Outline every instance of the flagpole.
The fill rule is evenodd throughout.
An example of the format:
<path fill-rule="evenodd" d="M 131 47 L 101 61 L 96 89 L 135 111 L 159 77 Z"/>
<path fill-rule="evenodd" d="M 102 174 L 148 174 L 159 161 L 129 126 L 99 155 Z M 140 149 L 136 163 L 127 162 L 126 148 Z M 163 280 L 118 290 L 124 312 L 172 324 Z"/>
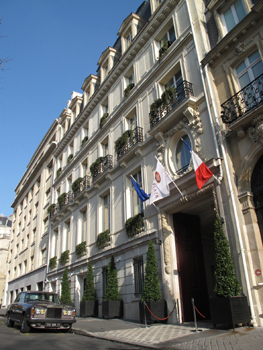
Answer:
<path fill-rule="evenodd" d="M 169 176 L 169 177 L 172 181 L 172 182 L 179 192 L 181 195 L 183 199 L 184 196 L 178 187 L 172 179 L 171 179 L 167 172 L 165 168 L 163 167 L 167 175 L 168 176 Z M 159 160 L 155 154 L 155 158 L 157 159 L 158 162 Z"/>

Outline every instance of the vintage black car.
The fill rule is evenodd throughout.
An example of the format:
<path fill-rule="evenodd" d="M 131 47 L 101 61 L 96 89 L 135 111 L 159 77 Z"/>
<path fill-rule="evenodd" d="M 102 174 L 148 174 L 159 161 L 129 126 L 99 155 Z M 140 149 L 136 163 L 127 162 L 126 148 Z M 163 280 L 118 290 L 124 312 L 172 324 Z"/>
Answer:
<path fill-rule="evenodd" d="M 35 291 L 20 292 L 14 302 L 8 306 L 7 313 L 7 327 L 13 327 L 15 322 L 21 325 L 21 332 L 25 333 L 29 332 L 31 327 L 43 329 L 51 328 L 59 329 L 67 331 L 71 331 L 72 324 L 76 322 L 75 316 L 76 312 L 75 308 L 71 306 L 62 304 L 60 301 L 59 297 L 56 293 Z"/>

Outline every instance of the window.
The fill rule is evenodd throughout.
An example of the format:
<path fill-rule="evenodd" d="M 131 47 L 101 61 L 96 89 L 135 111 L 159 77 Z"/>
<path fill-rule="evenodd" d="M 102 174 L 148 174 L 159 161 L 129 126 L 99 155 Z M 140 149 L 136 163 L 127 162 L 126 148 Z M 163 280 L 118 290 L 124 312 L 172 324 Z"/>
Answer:
<path fill-rule="evenodd" d="M 88 171 L 86 170 L 88 170 L 87 165 L 87 160 L 86 160 L 81 164 L 82 172 L 82 177 L 85 177 L 87 175 Z"/>
<path fill-rule="evenodd" d="M 38 214 L 38 205 L 39 207 L 38 201 L 35 205 L 35 216 L 34 216 L 35 218 Z"/>
<path fill-rule="evenodd" d="M 28 224 L 29 224 L 31 220 L 32 210 L 29 210 L 29 212 L 28 216 L 29 216 L 28 220 Z"/>
<path fill-rule="evenodd" d="M 236 76 L 239 83 L 241 89 L 243 88 L 251 82 L 262 74 L 263 74 L 263 64 L 262 62 L 258 51 L 255 51 L 250 55 L 243 60 L 235 69 Z"/>
<path fill-rule="evenodd" d="M 31 256 L 30 260 L 31 266 L 31 270 L 35 269 L 34 268 L 34 256 L 35 255 Z"/>
<path fill-rule="evenodd" d="M 142 295 L 144 278 L 143 263 L 143 256 L 136 258 L 135 257 L 133 265 L 134 267 L 134 291 L 135 297 L 139 297 Z"/>
<path fill-rule="evenodd" d="M 133 184 L 131 180 L 130 179 L 131 187 L 131 197 L 130 195 L 131 201 L 131 215 L 132 217 L 142 212 L 143 210 L 143 203 L 139 198 Z M 136 172 L 138 173 L 133 174 L 133 175 L 134 178 L 141 187 L 142 183 L 141 171 Z"/>
<path fill-rule="evenodd" d="M 110 229 L 110 194 L 108 194 L 102 198 L 102 230 L 104 231 Z"/>
<path fill-rule="evenodd" d="M 137 126 L 137 116 L 135 113 L 128 121 L 129 126 L 129 130 L 135 130 Z"/>
<path fill-rule="evenodd" d="M 174 27 L 172 26 L 164 35 L 160 41 L 160 47 L 163 47 L 166 43 L 167 41 L 170 44 L 174 42 L 176 38 L 175 35 Z"/>
<path fill-rule="evenodd" d="M 125 38 L 125 48 L 127 49 L 130 45 L 132 41 L 132 35 L 130 31 L 127 36 Z"/>
<path fill-rule="evenodd" d="M 18 254 L 19 250 L 19 244 L 16 244 L 16 254 Z"/>
<path fill-rule="evenodd" d="M 53 231 L 52 240 L 52 257 L 53 257 L 57 256 L 57 245 L 58 233 L 58 229 Z"/>
<path fill-rule="evenodd" d="M 103 155 L 104 157 L 108 155 L 108 142 L 104 143 L 102 147 L 103 147 Z"/>
<path fill-rule="evenodd" d="M 81 228 L 80 232 L 81 232 L 79 240 L 79 244 L 80 243 L 86 240 L 87 224 L 87 210 L 83 210 L 85 211 L 80 212 L 81 218 Z"/>
<path fill-rule="evenodd" d="M 14 278 L 18 277 L 16 276 L 16 272 L 17 268 L 15 266 L 14 269 Z"/>
<path fill-rule="evenodd" d="M 50 188 L 46 191 L 45 196 L 45 203 L 47 206 L 50 202 L 50 195 L 51 193 Z"/>
<path fill-rule="evenodd" d="M 71 191 L 72 181 L 72 174 L 71 176 L 67 178 L 67 192 Z"/>
<path fill-rule="evenodd" d="M 44 228 L 44 232 L 45 234 L 48 230 L 48 225 L 49 221 L 47 217 L 43 222 Z"/>
<path fill-rule="evenodd" d="M 39 282 L 37 284 L 37 290 L 39 291 L 43 291 L 43 281 Z"/>
<path fill-rule="evenodd" d="M 65 223 L 64 235 L 63 246 L 64 250 L 63 251 L 69 250 L 70 242 L 70 221 L 69 221 Z"/>
<path fill-rule="evenodd" d="M 26 244 L 28 248 L 29 242 L 29 234 L 27 234 L 26 239 Z"/>
<path fill-rule="evenodd" d="M 52 161 L 48 164 L 47 169 L 47 180 L 49 178 L 52 173 L 53 162 Z"/>
<path fill-rule="evenodd" d="M 190 153 L 188 148 L 186 147 L 181 139 L 182 138 L 190 147 L 191 149 L 191 142 L 188 136 L 187 135 L 183 135 L 179 140 L 175 151 L 175 162 L 177 166 L 178 172 L 177 172 L 179 175 L 187 170 L 189 166 L 191 158 L 191 153 Z"/>
<path fill-rule="evenodd" d="M 46 248 L 41 251 L 42 259 L 42 265 L 46 264 L 47 258 L 47 252 Z"/>
<path fill-rule="evenodd" d="M 28 272 L 27 271 L 27 260 L 25 260 L 24 263 L 24 273 Z"/>
<path fill-rule="evenodd" d="M 32 232 L 32 242 L 35 242 L 36 234 L 36 228 L 34 228 Z"/>
<path fill-rule="evenodd" d="M 22 239 L 21 242 L 21 248 L 23 251 L 24 245 L 24 239 Z"/>
<path fill-rule="evenodd" d="M 22 275 L 21 274 L 21 266 L 22 268 L 21 262 L 18 266 L 18 276 Z"/>
<path fill-rule="evenodd" d="M 242 0 L 237 0 L 231 5 L 229 9 L 228 9 L 222 14 L 221 19 L 222 17 L 222 22 L 226 32 L 227 33 L 233 29 L 246 15 L 246 12 L 245 7 Z"/>
<path fill-rule="evenodd" d="M 27 285 L 29 286 L 26 286 L 26 290 L 29 291 L 31 290 L 31 285 Z"/>

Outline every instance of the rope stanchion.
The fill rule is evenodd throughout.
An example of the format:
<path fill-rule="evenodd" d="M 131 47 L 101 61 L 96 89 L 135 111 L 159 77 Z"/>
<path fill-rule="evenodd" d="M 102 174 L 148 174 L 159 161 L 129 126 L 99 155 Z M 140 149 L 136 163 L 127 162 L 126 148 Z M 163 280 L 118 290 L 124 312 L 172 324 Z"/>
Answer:
<path fill-rule="evenodd" d="M 170 316 L 168 316 L 165 318 L 160 318 L 154 315 L 150 309 L 149 309 L 148 305 L 144 302 L 144 304 L 148 310 L 151 314 L 152 316 L 161 321 L 167 320 L 172 314 L 175 309 L 176 306 L 176 302 L 173 309 L 169 315 Z"/>
<path fill-rule="evenodd" d="M 195 307 L 195 309 L 201 317 L 206 318 L 206 317 L 202 315 L 196 307 L 197 306 L 193 306 Z"/>

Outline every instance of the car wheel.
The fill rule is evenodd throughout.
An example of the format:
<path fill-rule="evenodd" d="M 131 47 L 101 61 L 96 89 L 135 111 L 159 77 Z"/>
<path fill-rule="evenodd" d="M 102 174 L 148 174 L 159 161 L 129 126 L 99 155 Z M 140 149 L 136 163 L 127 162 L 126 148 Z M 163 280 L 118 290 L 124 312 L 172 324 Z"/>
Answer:
<path fill-rule="evenodd" d="M 8 313 L 7 318 L 7 327 L 13 327 L 14 325 L 14 321 L 12 321 L 10 317 L 10 313 Z"/>
<path fill-rule="evenodd" d="M 20 329 L 21 333 L 28 333 L 30 331 L 30 327 L 27 322 L 26 317 L 26 315 L 23 315 L 22 318 L 21 327 Z"/>

